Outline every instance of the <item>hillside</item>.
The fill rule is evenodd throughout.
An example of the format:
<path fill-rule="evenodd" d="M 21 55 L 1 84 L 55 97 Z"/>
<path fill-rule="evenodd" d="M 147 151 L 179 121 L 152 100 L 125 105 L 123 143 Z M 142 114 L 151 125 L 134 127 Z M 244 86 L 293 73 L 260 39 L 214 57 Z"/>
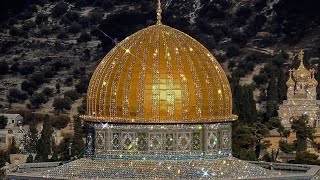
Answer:
<path fill-rule="evenodd" d="M 72 116 L 84 112 L 84 99 L 87 86 L 90 76 L 99 61 L 115 44 L 136 31 L 155 23 L 155 12 L 156 2 L 148 0 L 126 0 L 120 1 L 112 0 L 108 1 L 98 0 L 68 0 L 64 1 L 50 0 L 31 1 L 6 2 L 1 17 L 0 46 L 0 111 L 5 112 L 21 109 L 27 109 L 41 114 L 45 113 L 54 114 L 62 112 Z M 293 60 L 292 55 L 301 49 L 305 50 L 307 66 L 315 66 L 319 63 L 320 51 L 320 16 L 318 12 L 319 2 L 311 1 L 304 2 L 296 0 L 245 0 L 241 1 L 231 0 L 188 0 L 188 4 L 185 0 L 163 0 L 163 22 L 166 24 L 190 34 L 206 46 L 224 66 L 229 75 L 240 80 L 240 84 L 254 84 L 256 88 L 256 98 L 258 102 L 264 101 L 258 97 L 260 91 L 264 89 L 270 77 L 265 75 L 268 64 L 272 64 L 275 56 L 281 51 L 289 55 L 285 60 L 285 65 L 280 67 L 288 69 Z M 254 80 L 258 78 L 265 78 L 258 83 Z"/>

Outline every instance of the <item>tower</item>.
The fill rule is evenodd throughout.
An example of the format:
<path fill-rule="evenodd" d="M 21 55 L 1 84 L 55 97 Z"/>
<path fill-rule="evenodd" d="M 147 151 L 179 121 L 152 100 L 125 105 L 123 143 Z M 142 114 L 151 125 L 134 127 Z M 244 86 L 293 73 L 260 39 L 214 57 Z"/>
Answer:
<path fill-rule="evenodd" d="M 319 120 L 319 111 L 320 113 L 319 105 L 319 101 L 316 100 L 317 92 L 317 87 L 318 83 L 315 77 L 315 70 L 311 69 L 309 70 L 305 68 L 304 63 L 304 53 L 302 50 L 298 55 L 299 60 L 300 64 L 297 70 L 293 69 L 289 70 L 289 78 L 286 84 L 288 88 L 287 94 L 287 98 L 280 107 L 278 111 L 279 116 L 282 120 L 282 124 L 287 128 L 291 128 L 290 120 L 295 117 L 303 115 L 307 115 L 309 118 L 309 125 L 311 126 L 320 127 Z"/>

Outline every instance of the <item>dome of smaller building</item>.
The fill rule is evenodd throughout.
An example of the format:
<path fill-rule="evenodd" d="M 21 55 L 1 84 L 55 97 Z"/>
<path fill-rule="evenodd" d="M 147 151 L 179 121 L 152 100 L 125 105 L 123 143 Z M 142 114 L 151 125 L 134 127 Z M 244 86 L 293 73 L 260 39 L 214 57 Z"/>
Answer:
<path fill-rule="evenodd" d="M 286 83 L 287 87 L 290 87 L 288 88 L 293 87 L 295 86 L 295 83 L 293 79 L 292 78 L 292 72 L 295 70 L 290 69 L 290 72 L 288 81 Z"/>
<path fill-rule="evenodd" d="M 293 74 L 295 80 L 301 82 L 307 82 L 311 77 L 311 72 L 305 68 L 303 61 L 304 61 L 304 54 L 302 50 L 299 54 L 300 65 L 299 67 Z"/>
<path fill-rule="evenodd" d="M 316 70 L 312 69 L 310 70 L 311 74 L 311 78 L 307 80 L 309 81 L 307 82 L 309 86 L 317 87 L 316 86 L 318 85 L 318 81 L 316 80 L 314 75 L 315 71 Z"/>

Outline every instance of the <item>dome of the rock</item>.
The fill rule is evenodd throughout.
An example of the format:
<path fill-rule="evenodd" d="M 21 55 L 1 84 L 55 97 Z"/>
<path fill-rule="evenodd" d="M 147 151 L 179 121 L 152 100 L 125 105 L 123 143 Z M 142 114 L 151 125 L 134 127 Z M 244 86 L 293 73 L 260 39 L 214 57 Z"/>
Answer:
<path fill-rule="evenodd" d="M 126 123 L 195 123 L 232 121 L 236 119 L 236 116 L 232 115 L 232 96 L 228 80 L 222 68 L 214 57 L 207 49 L 194 39 L 180 31 L 160 23 L 141 30 L 125 39 L 109 52 L 96 69 L 90 81 L 87 98 L 87 115 L 83 117 L 87 121 Z"/>

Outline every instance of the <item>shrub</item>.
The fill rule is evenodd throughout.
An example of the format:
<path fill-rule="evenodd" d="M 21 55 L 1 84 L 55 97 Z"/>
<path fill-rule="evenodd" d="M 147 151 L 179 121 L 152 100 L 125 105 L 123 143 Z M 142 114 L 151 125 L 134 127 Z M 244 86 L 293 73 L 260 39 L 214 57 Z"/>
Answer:
<path fill-rule="evenodd" d="M 59 17 L 67 12 L 68 8 L 68 5 L 66 3 L 62 2 L 59 3 L 53 8 L 51 13 L 53 17 Z"/>
<path fill-rule="evenodd" d="M 78 22 L 80 18 L 80 17 L 79 13 L 78 13 L 74 11 L 70 11 L 66 13 L 66 15 L 61 18 L 61 22 L 64 24 L 71 24 L 73 22 Z"/>
<path fill-rule="evenodd" d="M 64 128 L 67 127 L 68 123 L 70 122 L 70 118 L 68 116 L 60 115 L 58 116 L 56 116 L 52 117 L 52 126 L 57 129 L 59 130 Z"/>
<path fill-rule="evenodd" d="M 72 101 L 68 98 L 55 98 L 53 104 L 54 109 L 59 112 L 66 110 L 70 110 L 71 109 L 71 105 Z"/>
<path fill-rule="evenodd" d="M 31 75 L 29 79 L 30 81 L 34 81 L 37 85 L 41 85 L 47 82 L 47 81 L 43 73 L 35 73 Z"/>
<path fill-rule="evenodd" d="M 43 93 L 34 93 L 31 98 L 30 101 L 32 106 L 36 107 L 34 108 L 39 108 L 40 105 L 46 103 L 47 103 L 48 100 Z"/>
<path fill-rule="evenodd" d="M 29 21 L 25 21 L 25 22 L 22 26 L 22 30 L 28 31 L 32 28 L 36 28 L 36 26 L 35 22 L 31 21 L 33 20 L 27 20 Z"/>
<path fill-rule="evenodd" d="M 35 23 L 39 25 L 39 24 L 46 23 L 48 20 L 48 15 L 44 13 L 40 13 L 36 16 Z"/>
<path fill-rule="evenodd" d="M 91 13 L 90 11 L 89 17 L 90 23 L 93 24 L 99 24 L 103 19 L 102 13 L 98 11 L 92 11 Z"/>
<path fill-rule="evenodd" d="M 23 75 L 28 75 L 33 73 L 35 69 L 34 66 L 30 65 L 32 64 L 27 64 L 22 66 L 21 66 L 19 70 L 20 74 Z"/>
<path fill-rule="evenodd" d="M 69 32 L 72 33 L 76 34 L 80 32 L 82 28 L 82 27 L 79 23 L 75 22 L 74 22 L 70 25 L 69 30 Z"/>
<path fill-rule="evenodd" d="M 86 42 L 91 40 L 91 35 L 85 31 L 82 31 L 82 32 L 77 40 L 77 42 Z"/>
<path fill-rule="evenodd" d="M 45 87 L 42 91 L 43 94 L 47 97 L 52 97 L 53 95 L 53 89 L 48 87 Z"/>
<path fill-rule="evenodd" d="M 61 31 L 57 36 L 58 39 L 65 39 L 69 37 L 67 33 L 63 31 Z"/>
<path fill-rule="evenodd" d="M 27 80 L 23 81 L 21 85 L 21 89 L 27 92 L 28 92 L 29 95 L 31 95 L 38 89 L 38 85 L 33 81 L 30 81 Z"/>
<path fill-rule="evenodd" d="M 5 61 L 1 61 L 0 64 L 0 75 L 4 75 L 8 73 L 9 71 L 9 66 L 7 62 Z"/>
<path fill-rule="evenodd" d="M 240 51 L 239 53 L 239 46 L 235 44 L 229 44 L 226 49 L 226 56 L 229 57 L 233 57 L 239 55 Z"/>
<path fill-rule="evenodd" d="M 64 97 L 68 97 L 69 98 L 73 101 L 77 100 L 79 98 L 79 94 L 74 90 L 68 90 L 70 91 L 66 91 L 64 94 Z"/>
<path fill-rule="evenodd" d="M 15 89 L 10 89 L 8 94 L 7 97 L 7 98 L 10 103 L 14 102 L 25 101 L 28 97 L 27 93 L 14 88 Z"/>
<path fill-rule="evenodd" d="M 82 79 L 81 79 L 79 83 L 76 85 L 76 89 L 78 93 L 83 94 L 81 93 L 85 93 L 87 92 L 87 88 L 89 83 L 89 79 L 86 77 Z"/>

